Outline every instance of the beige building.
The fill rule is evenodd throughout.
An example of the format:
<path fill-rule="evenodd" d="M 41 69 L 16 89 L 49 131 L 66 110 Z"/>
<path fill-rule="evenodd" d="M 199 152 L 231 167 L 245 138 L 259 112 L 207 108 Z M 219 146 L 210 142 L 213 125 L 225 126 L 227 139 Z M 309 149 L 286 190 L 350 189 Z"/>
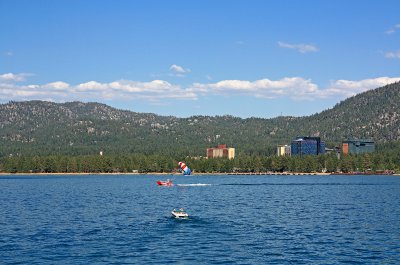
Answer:
<path fill-rule="evenodd" d="M 207 148 L 207 158 L 223 158 L 234 159 L 235 155 L 235 148 L 229 148 L 225 145 L 218 145 L 217 147 L 213 148 Z"/>
<path fill-rule="evenodd" d="M 277 148 L 277 156 L 291 156 L 291 146 L 289 145 L 278 145 Z"/>

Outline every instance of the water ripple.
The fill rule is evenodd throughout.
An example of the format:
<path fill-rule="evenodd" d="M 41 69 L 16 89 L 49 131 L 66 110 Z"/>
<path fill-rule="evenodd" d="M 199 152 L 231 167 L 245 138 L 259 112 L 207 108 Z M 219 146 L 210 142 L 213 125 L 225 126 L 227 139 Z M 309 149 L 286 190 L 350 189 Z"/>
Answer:
<path fill-rule="evenodd" d="M 0 177 L 0 184 L 4 192 L 0 193 L 0 251 L 1 263 L 12 264 L 232 264 L 400 264 L 400 178 L 387 176 L 320 177 L 312 176 L 226 176 L 176 177 L 173 182 L 182 185 L 165 189 L 155 186 L 156 177 L 146 176 L 44 176 Z M 183 220 L 172 218 L 170 210 L 183 206 L 191 216 Z"/>

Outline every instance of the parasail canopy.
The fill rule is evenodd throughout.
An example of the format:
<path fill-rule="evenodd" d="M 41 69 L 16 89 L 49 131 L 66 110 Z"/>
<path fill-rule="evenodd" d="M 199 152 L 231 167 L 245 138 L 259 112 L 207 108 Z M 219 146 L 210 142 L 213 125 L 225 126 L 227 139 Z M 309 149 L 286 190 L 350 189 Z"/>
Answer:
<path fill-rule="evenodd" d="M 191 173 L 191 169 L 183 162 L 179 162 L 178 164 L 182 170 L 184 175 L 190 175 Z"/>

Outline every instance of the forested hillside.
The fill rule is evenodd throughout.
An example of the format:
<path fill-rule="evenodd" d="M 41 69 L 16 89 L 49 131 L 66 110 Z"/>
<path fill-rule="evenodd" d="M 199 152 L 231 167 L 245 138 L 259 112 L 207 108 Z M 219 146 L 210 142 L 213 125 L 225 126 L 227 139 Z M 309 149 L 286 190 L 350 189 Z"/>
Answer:
<path fill-rule="evenodd" d="M 377 143 L 381 143 L 400 140 L 400 82 L 360 94 L 339 103 L 333 108 L 311 116 L 303 117 L 279 117 L 271 119 L 251 118 L 245 119 L 229 116 L 195 116 L 188 118 L 179 118 L 146 113 L 139 113 L 116 109 L 103 104 L 74 102 L 64 103 L 56 103 L 40 101 L 12 102 L 0 105 L 0 156 L 21 155 L 25 156 L 42 155 L 92 155 L 102 151 L 106 154 L 129 154 L 183 156 L 204 156 L 206 148 L 223 143 L 236 148 L 238 155 L 270 155 L 274 153 L 276 144 L 288 143 L 297 135 L 318 135 L 330 145 L 337 144 L 350 137 L 374 139 Z"/>
<path fill-rule="evenodd" d="M 400 83 L 395 83 L 351 97 L 339 103 L 333 108 L 311 116 L 304 118 L 303 124 L 304 128 L 309 128 L 309 133 L 319 133 L 322 138 L 335 141 L 347 138 L 353 136 L 357 138 L 372 138 L 378 143 L 394 141 L 400 140 Z"/>

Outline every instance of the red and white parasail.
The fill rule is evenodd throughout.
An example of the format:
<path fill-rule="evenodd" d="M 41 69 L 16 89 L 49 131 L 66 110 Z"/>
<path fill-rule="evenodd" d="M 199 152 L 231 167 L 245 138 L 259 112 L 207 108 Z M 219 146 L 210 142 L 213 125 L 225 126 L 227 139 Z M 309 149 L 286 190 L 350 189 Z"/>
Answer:
<path fill-rule="evenodd" d="M 185 176 L 186 175 L 190 175 L 191 173 L 191 171 L 189 167 L 187 167 L 187 165 L 183 162 L 179 162 L 178 164 L 182 170 Z"/>

